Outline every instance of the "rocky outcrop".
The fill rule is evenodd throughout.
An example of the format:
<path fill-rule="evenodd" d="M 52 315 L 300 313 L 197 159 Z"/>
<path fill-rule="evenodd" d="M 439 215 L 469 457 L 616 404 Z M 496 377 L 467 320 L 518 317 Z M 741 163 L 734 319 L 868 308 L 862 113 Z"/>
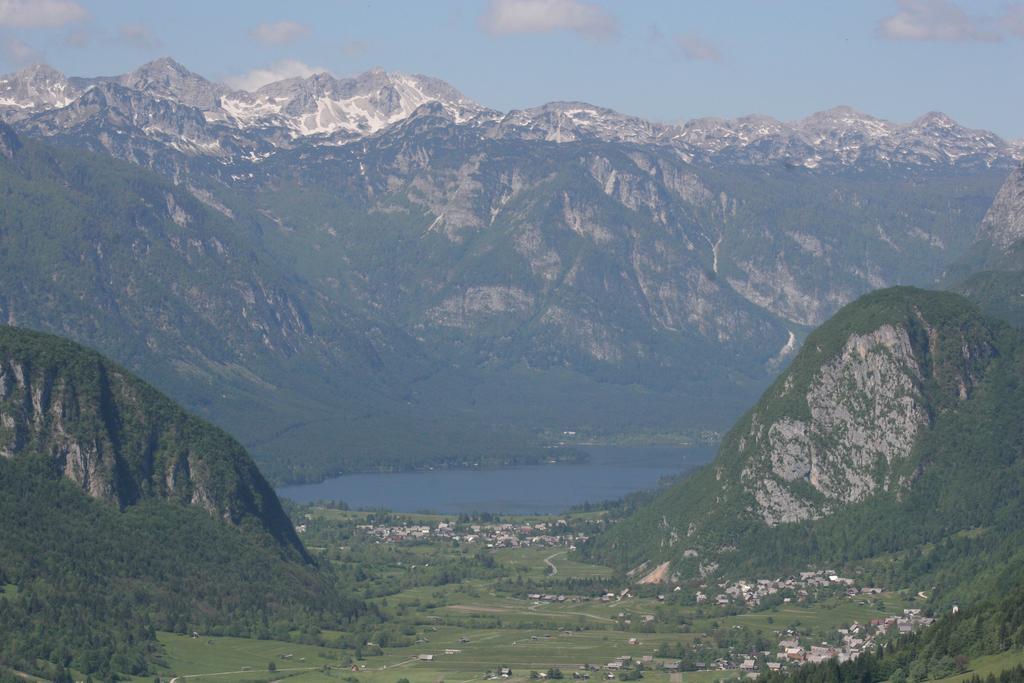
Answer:
<path fill-rule="evenodd" d="M 16 134 L 7 124 L 0 123 L 0 155 L 8 160 L 13 159 L 15 152 L 21 147 L 21 143 Z"/>
<path fill-rule="evenodd" d="M 905 326 L 883 325 L 870 333 L 851 335 L 838 357 L 821 368 L 803 395 L 810 419 L 795 419 L 787 414 L 768 424 L 760 423 L 755 412 L 749 432 L 741 439 L 741 451 L 758 448 L 760 452 L 743 471 L 743 483 L 757 502 L 757 512 L 768 525 L 825 515 L 837 504 L 857 502 L 900 483 L 893 480 L 893 464 L 909 459 L 919 430 L 929 424 L 920 389 L 921 373 Z M 786 485 L 793 482 L 807 482 L 817 495 L 799 495 Z"/>
<path fill-rule="evenodd" d="M 55 471 L 79 486 L 87 494 L 125 508 L 148 498 L 165 499 L 200 508 L 232 525 L 256 526 L 275 538 L 279 543 L 304 557 L 305 552 L 276 496 L 239 443 L 220 430 L 188 414 L 140 380 L 91 351 L 56 337 L 0 326 L 0 456 L 7 458 L 37 456 L 51 460 Z"/>
<path fill-rule="evenodd" d="M 1020 167 L 1012 173 L 1000 190 L 984 218 L 978 234 L 978 240 L 989 244 L 1000 251 L 1005 252 L 1024 239 L 1024 167 Z"/>
<path fill-rule="evenodd" d="M 983 502 L 959 499 L 958 487 L 966 480 L 1000 476 L 979 462 L 986 456 L 1005 466 L 1006 453 L 1015 450 L 1013 429 L 1005 434 L 1009 443 L 993 447 L 993 439 L 1004 438 L 974 424 L 987 423 L 993 406 L 1016 405 L 1017 377 L 1024 374 L 1023 366 L 1003 360 L 1019 352 L 1024 338 L 976 311 L 964 298 L 951 294 L 897 287 L 870 294 L 844 308 L 809 337 L 795 359 L 746 416 L 726 435 L 715 461 L 665 492 L 596 542 L 595 554 L 607 560 L 623 552 L 624 566 L 670 560 L 677 571 L 694 575 L 702 571 L 697 563 L 729 565 L 749 560 L 754 546 L 763 552 L 774 547 L 764 537 L 792 540 L 794 533 L 808 535 L 820 523 L 832 544 L 838 533 L 860 538 L 866 533 L 863 520 L 886 514 L 886 524 L 899 528 L 900 519 L 927 534 L 935 529 L 927 513 L 932 505 L 946 505 L 951 524 L 970 524 L 963 511 L 985 509 Z M 971 489 L 975 495 L 989 495 L 984 486 Z M 958 439 L 955 449 L 937 440 Z M 677 547 L 685 536 L 685 552 Z M 1020 416 L 1006 415 L 1011 423 Z"/>

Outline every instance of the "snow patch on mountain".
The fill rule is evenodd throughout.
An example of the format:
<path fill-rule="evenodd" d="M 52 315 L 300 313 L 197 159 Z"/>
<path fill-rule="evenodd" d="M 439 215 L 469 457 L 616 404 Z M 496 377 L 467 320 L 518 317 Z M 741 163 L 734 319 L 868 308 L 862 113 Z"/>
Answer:
<path fill-rule="evenodd" d="M 134 94 L 118 100 L 132 106 L 116 113 L 126 121 L 146 121 L 146 127 L 169 139 L 182 124 L 169 116 L 202 121 L 212 128 L 199 135 L 192 130 L 189 140 L 165 139 L 161 142 L 184 153 L 225 158 L 235 154 L 214 141 L 230 138 L 239 159 L 260 159 L 274 149 L 302 144 L 344 144 L 416 118 L 412 114 L 428 104 L 450 122 L 442 125 L 469 126 L 483 138 L 573 143 L 586 140 L 672 147 L 684 161 L 699 159 L 754 165 L 780 164 L 792 168 L 815 169 L 859 164 L 992 166 L 1024 159 L 1024 142 L 1009 143 L 991 132 L 963 127 L 943 113 L 930 112 L 908 124 L 896 124 L 842 105 L 790 123 L 755 114 L 732 120 L 703 118 L 676 125 L 656 123 L 583 102 L 553 102 L 542 106 L 502 113 L 487 109 L 439 79 L 374 69 L 349 79 L 323 73 L 275 81 L 251 92 L 212 82 L 165 57 L 119 77 L 70 78 L 42 64 L 0 78 L 0 119 L 10 123 L 29 122 L 25 126 L 47 135 L 57 135 L 73 120 L 77 126 L 89 117 L 110 122 L 109 114 L 96 101 L 73 116 L 59 113 L 98 87 L 121 86 Z M 176 107 L 156 106 L 153 102 L 170 102 Z"/>

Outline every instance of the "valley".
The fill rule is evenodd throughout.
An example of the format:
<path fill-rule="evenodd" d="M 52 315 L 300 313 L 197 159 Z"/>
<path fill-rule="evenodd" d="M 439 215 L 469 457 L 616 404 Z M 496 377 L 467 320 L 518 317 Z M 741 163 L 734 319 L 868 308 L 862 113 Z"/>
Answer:
<path fill-rule="evenodd" d="M 1024 683 L 1024 156 L 1016 59 L 1024 37 L 1024 3 L 894 0 L 871 3 L 614 3 L 607 0 L 484 0 L 442 3 L 106 3 L 95 0 L 0 0 L 0 387 L 0 683 L 533 683 L 537 681 L 687 683 Z"/>
<path fill-rule="evenodd" d="M 904 610 L 923 608 L 915 592 L 909 588 L 848 596 L 846 587 L 817 586 L 801 599 L 794 588 L 790 601 L 750 608 L 741 601 L 725 605 L 697 604 L 693 595 L 682 596 L 657 585 L 635 586 L 610 568 L 579 561 L 567 545 L 490 548 L 491 542 L 429 534 L 381 543 L 373 524 L 384 522 L 392 527 L 467 530 L 496 523 L 456 517 L 351 512 L 307 507 L 291 511 L 304 522 L 303 539 L 314 554 L 344 567 L 360 567 L 366 578 L 358 587 L 388 616 L 380 631 L 366 634 L 370 642 L 355 648 L 338 646 L 348 635 L 323 631 L 313 637 L 293 632 L 291 642 L 249 640 L 204 634 L 159 633 L 161 678 L 228 680 L 357 680 L 383 683 L 492 680 L 526 681 L 549 677 L 558 668 L 566 680 L 627 680 L 638 671 L 645 680 L 664 682 L 729 680 L 743 678 L 751 670 L 740 668 L 751 658 L 759 671 L 778 659 L 779 641 L 808 655 L 823 641 L 842 651 L 842 630 L 856 623 L 866 633 L 874 620 L 904 616 Z M 500 518 L 498 524 L 583 530 L 600 522 L 600 514 Z M 460 574 L 444 577 L 457 566 Z M 266 671 L 272 661 L 276 672 Z"/>
<path fill-rule="evenodd" d="M 845 304 L 872 290 L 893 285 L 935 286 L 971 250 L 978 226 L 1007 175 L 1022 158 L 1021 146 L 932 111 L 902 124 L 840 106 L 787 122 L 760 116 L 660 124 L 587 103 L 559 102 L 502 112 L 477 104 L 437 78 L 376 70 L 342 79 L 323 73 L 271 83 L 250 94 L 210 80 L 172 59 L 161 57 L 115 77 L 75 77 L 39 64 L 6 75 L 0 88 L 0 182 L 10 198 L 0 209 L 6 227 L 0 319 L 91 344 L 240 439 L 275 484 L 314 482 L 353 472 L 412 470 L 486 459 L 489 466 L 539 463 L 564 429 L 620 442 L 660 433 L 724 432 L 786 366 L 809 332 Z M 76 256 L 55 276 L 55 254 Z"/>

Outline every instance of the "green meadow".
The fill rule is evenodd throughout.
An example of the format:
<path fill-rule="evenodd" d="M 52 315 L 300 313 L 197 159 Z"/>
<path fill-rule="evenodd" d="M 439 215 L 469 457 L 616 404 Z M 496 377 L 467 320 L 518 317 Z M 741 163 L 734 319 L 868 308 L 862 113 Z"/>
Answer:
<path fill-rule="evenodd" d="M 778 641 L 794 632 L 814 641 L 835 638 L 839 627 L 903 613 L 903 608 L 922 605 L 909 592 L 850 597 L 836 593 L 817 597 L 817 601 L 784 603 L 761 609 L 694 604 L 693 587 L 644 586 L 623 594 L 630 581 L 608 567 L 577 560 L 567 545 L 500 548 L 433 537 L 386 544 L 362 530 L 359 525 L 434 525 L 454 518 L 421 514 L 412 515 L 305 508 L 296 515 L 308 525 L 302 540 L 359 592 L 378 616 L 348 632 L 293 633 L 294 642 L 159 633 L 161 668 L 156 672 L 163 681 L 267 682 L 276 680 L 357 683 L 430 683 L 493 680 L 530 681 L 555 668 L 568 680 L 610 681 L 605 665 L 623 655 L 643 662 L 642 678 L 652 683 L 711 683 L 739 678 L 737 670 L 668 672 L 661 666 L 688 652 L 693 664 L 776 646 Z M 983 674 L 1018 661 L 984 658 L 971 666 Z M 543 517 L 502 518 L 520 524 L 554 521 Z M 570 516 L 568 523 L 585 529 L 584 516 Z M 508 680 L 498 677 L 502 668 L 512 669 Z M 601 599 L 611 591 L 616 597 Z"/>

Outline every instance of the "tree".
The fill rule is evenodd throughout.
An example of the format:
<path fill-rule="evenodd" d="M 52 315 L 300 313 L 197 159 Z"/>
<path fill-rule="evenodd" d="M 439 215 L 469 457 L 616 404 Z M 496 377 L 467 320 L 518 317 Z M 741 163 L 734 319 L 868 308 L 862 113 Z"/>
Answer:
<path fill-rule="evenodd" d="M 277 668 L 275 662 L 271 661 L 268 663 L 267 670 L 270 672 L 276 672 Z"/>

